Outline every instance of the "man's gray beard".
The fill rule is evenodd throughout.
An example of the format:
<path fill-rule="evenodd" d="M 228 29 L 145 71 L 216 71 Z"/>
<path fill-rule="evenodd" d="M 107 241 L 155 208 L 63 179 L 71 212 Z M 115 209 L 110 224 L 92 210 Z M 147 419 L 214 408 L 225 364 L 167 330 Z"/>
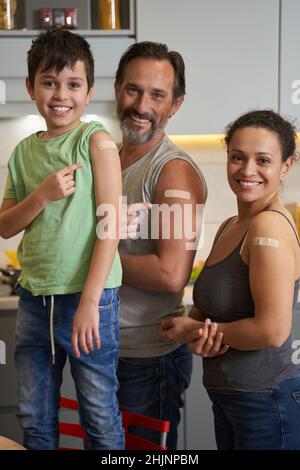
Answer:
<path fill-rule="evenodd" d="M 143 134 L 139 134 L 139 129 L 135 130 L 135 129 L 131 127 L 131 128 L 127 127 L 126 123 L 123 121 L 120 126 L 123 133 L 123 138 L 127 138 L 125 139 L 130 143 L 135 145 L 139 144 L 143 144 L 148 142 L 155 138 L 159 133 L 163 131 L 165 126 L 160 126 L 156 128 L 152 128 L 147 132 Z"/>

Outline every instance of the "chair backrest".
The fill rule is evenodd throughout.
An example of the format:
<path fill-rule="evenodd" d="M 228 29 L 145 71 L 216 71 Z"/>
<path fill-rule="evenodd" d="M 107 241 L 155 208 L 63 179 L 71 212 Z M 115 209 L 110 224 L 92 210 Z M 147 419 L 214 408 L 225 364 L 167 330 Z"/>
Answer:
<path fill-rule="evenodd" d="M 166 444 L 167 432 L 168 434 L 171 422 L 149 417 L 139 414 L 125 411 L 121 411 L 123 427 L 124 427 L 125 439 L 125 450 L 167 450 Z M 86 437 L 85 433 L 80 424 L 73 423 L 59 422 L 59 429 L 60 435 L 65 435 L 85 439 Z M 130 426 L 136 426 L 157 431 L 161 433 L 161 441 L 159 445 L 149 440 L 130 432 Z M 76 411 L 78 410 L 78 404 L 76 400 L 70 399 L 62 396 L 60 402 L 60 407 Z M 60 449 L 65 450 L 71 449 L 66 447 L 60 447 Z"/>

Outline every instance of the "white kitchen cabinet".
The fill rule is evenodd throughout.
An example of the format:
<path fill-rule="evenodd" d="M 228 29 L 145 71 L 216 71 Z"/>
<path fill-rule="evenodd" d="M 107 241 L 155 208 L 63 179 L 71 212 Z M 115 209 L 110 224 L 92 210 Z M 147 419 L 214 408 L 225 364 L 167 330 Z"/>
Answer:
<path fill-rule="evenodd" d="M 36 107 L 30 100 L 25 87 L 25 78 L 27 74 L 26 57 L 33 37 L 0 37 L 0 53 L 1 75 L 2 83 L 5 83 L 6 93 L 5 103 L 0 105 L 0 117 L 18 116 L 37 113 Z M 114 78 L 120 57 L 127 48 L 134 42 L 134 38 L 126 37 L 86 37 L 91 46 L 95 61 L 95 93 L 92 101 L 86 111 L 91 114 L 105 114 L 111 115 L 115 113 L 114 98 Z"/>
<path fill-rule="evenodd" d="M 223 133 L 225 125 L 242 113 L 250 109 L 268 107 L 277 110 L 278 106 L 279 20 L 279 0 L 225 0 L 188 0 L 184 2 L 177 0 L 136 0 L 137 41 L 147 40 L 165 42 L 169 48 L 179 51 L 183 56 L 186 66 L 187 95 L 182 107 L 170 121 L 167 130 L 171 134 Z M 294 14 L 295 25 L 299 16 Z"/>
<path fill-rule="evenodd" d="M 281 15 L 281 37 L 280 60 L 281 65 L 280 70 L 280 98 L 279 107 L 282 114 L 289 116 L 295 120 L 298 130 L 300 130 L 300 62 L 299 57 L 300 31 L 299 26 L 300 8 L 300 4 L 299 0 L 282 0 Z"/>

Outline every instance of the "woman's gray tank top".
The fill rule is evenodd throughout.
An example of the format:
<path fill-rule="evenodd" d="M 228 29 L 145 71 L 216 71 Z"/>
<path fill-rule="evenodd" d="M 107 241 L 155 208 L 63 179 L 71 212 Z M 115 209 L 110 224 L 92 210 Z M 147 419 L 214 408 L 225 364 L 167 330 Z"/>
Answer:
<path fill-rule="evenodd" d="M 273 386 L 293 375 L 300 368 L 292 363 L 292 333 L 281 347 L 248 351 L 244 351 L 231 348 L 225 354 L 211 358 L 203 358 L 203 384 L 207 388 L 248 391 L 255 391 L 264 390 Z M 238 245 L 225 259 L 210 266 L 205 266 L 195 283 L 193 294 L 194 303 L 209 318 L 214 322 L 230 322 L 254 316 L 255 308 L 251 293 L 249 281 L 249 269 L 240 256 L 240 250 L 246 234 Z M 293 314 L 295 311 L 299 286 L 299 278 L 295 283 L 294 293 Z M 291 223 L 283 213 L 276 211 L 283 215 L 288 221 L 292 227 L 299 243 L 298 237 Z"/>

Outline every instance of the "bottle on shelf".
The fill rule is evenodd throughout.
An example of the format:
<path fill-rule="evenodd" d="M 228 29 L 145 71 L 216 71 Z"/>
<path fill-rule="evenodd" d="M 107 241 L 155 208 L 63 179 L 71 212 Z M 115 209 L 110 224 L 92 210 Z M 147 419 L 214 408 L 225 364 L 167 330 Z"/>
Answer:
<path fill-rule="evenodd" d="M 6 30 L 14 29 L 14 16 L 16 11 L 17 5 L 17 4 L 16 0 L 0 0 L 0 29 L 8 29 Z"/>
<path fill-rule="evenodd" d="M 120 9 L 119 0 L 98 0 L 99 6 L 99 29 L 121 29 Z"/>

